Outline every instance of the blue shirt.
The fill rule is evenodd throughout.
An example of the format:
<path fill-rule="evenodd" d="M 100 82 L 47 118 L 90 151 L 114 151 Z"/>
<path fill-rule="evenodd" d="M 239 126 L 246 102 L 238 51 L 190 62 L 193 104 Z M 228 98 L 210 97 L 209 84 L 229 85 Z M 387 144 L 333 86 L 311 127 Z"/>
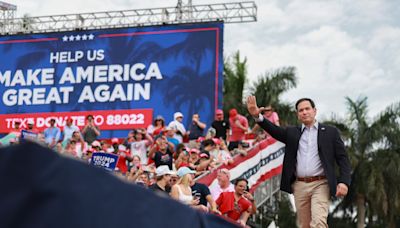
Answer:
<path fill-rule="evenodd" d="M 49 127 L 44 130 L 45 141 L 47 144 L 51 144 L 54 138 L 55 142 L 57 142 L 60 138 L 61 132 L 59 128 L 57 127 Z"/>

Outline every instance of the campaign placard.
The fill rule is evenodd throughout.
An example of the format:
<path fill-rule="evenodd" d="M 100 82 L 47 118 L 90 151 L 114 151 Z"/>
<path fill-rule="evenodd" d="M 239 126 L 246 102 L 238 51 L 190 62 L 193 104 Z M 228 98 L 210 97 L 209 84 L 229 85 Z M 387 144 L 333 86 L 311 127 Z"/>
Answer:
<path fill-rule="evenodd" d="M 33 141 L 37 141 L 38 137 L 38 133 L 27 130 L 21 130 L 21 134 L 20 139 L 22 141 L 26 140 Z"/>
<path fill-rule="evenodd" d="M 118 160 L 119 156 L 115 154 L 100 152 L 96 152 L 92 154 L 91 163 L 92 165 L 100 167 L 105 169 L 109 171 L 114 171 L 116 167 Z"/>

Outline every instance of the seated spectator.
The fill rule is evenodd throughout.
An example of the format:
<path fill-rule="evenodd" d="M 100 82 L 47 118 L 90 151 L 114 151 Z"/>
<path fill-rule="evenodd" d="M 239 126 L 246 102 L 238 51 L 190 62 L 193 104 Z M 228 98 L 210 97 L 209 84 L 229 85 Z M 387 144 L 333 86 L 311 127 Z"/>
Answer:
<path fill-rule="evenodd" d="M 212 163 L 212 160 L 208 154 L 206 153 L 201 152 L 199 156 L 199 160 L 198 161 L 195 165 L 196 165 L 196 171 L 201 172 L 207 171 L 211 170 L 214 166 L 216 164 Z"/>
<path fill-rule="evenodd" d="M 177 172 L 177 174 L 180 178 L 176 184 L 172 186 L 171 193 L 172 198 L 173 198 L 184 204 L 191 206 L 194 206 L 199 204 L 199 199 L 194 200 L 192 195 L 192 191 L 190 187 L 190 182 L 192 181 L 192 177 L 191 174 L 195 174 L 195 171 L 192 170 L 186 167 L 181 167 Z"/>
<path fill-rule="evenodd" d="M 213 157 L 213 161 L 214 161 L 216 165 L 225 164 L 225 165 L 232 164 L 233 164 L 234 161 L 231 154 L 228 149 L 224 141 L 216 138 L 213 139 L 213 140 L 216 146 L 214 150 L 211 151 L 211 156 Z"/>
<path fill-rule="evenodd" d="M 131 169 L 135 169 L 136 170 L 142 167 L 142 164 L 140 156 L 136 155 L 132 155 Z"/>
<path fill-rule="evenodd" d="M 223 192 L 233 192 L 234 190 L 234 186 L 230 181 L 230 173 L 228 169 L 222 168 L 224 169 L 219 169 L 217 172 L 217 179 L 218 183 L 217 185 L 213 185 L 210 189 L 213 199 L 218 199 L 219 195 Z"/>
<path fill-rule="evenodd" d="M 204 207 L 199 207 L 199 209 L 202 209 L 207 212 L 211 212 L 213 213 L 220 214 L 220 213 L 217 208 L 217 206 L 214 200 L 211 195 L 209 188 L 204 184 L 200 183 L 197 183 L 194 178 L 195 178 L 195 174 L 190 174 L 192 175 L 192 179 L 190 183 L 190 186 L 192 190 L 192 195 L 195 199 L 199 198 L 199 205 L 201 205 Z M 210 210 L 208 210 L 207 205 L 210 205 Z"/>
<path fill-rule="evenodd" d="M 154 137 L 159 134 L 163 131 L 164 131 L 165 126 L 165 122 L 164 118 L 160 115 L 158 115 L 154 120 L 153 124 L 148 126 L 147 129 L 147 133 L 153 136 Z"/>
<path fill-rule="evenodd" d="M 153 183 L 152 182 L 150 175 L 151 174 L 148 170 L 144 170 L 143 173 L 140 174 L 136 181 L 136 184 L 142 185 L 147 188 L 149 186 Z"/>
<path fill-rule="evenodd" d="M 175 159 L 174 163 L 177 170 L 178 169 L 181 167 L 189 167 L 190 164 L 189 159 L 190 158 L 188 149 L 182 144 L 178 144 L 181 145 L 183 145 L 183 147 L 178 147 L 178 149 L 176 153 L 179 156 Z"/>
<path fill-rule="evenodd" d="M 165 165 L 160 165 L 156 170 L 156 183 L 152 184 L 149 188 L 157 193 L 162 193 L 159 195 L 168 196 L 171 190 L 170 182 L 171 178 L 171 176 L 175 174 L 176 173 L 172 171 Z"/>
<path fill-rule="evenodd" d="M 198 162 L 200 157 L 199 158 L 200 151 L 198 149 L 194 148 L 193 148 L 188 152 L 190 152 L 189 161 L 189 167 L 194 170 L 196 170 Z"/>
<path fill-rule="evenodd" d="M 176 173 L 172 175 L 171 176 L 170 181 L 170 185 L 171 187 L 177 183 L 179 179 L 179 178 Z"/>
<path fill-rule="evenodd" d="M 244 193 L 246 189 L 248 182 L 245 178 L 240 178 L 235 181 L 235 192 L 225 192 L 221 193 L 216 202 L 221 213 L 223 215 L 239 223 L 242 227 L 246 227 L 247 221 L 252 211 L 252 203 L 247 200 L 244 196 Z"/>
<path fill-rule="evenodd" d="M 205 140 L 201 142 L 203 150 L 201 150 L 201 153 L 205 153 L 209 156 L 207 157 L 211 157 L 210 154 L 210 152 L 216 148 L 216 147 L 215 143 L 213 139 L 205 139 Z"/>

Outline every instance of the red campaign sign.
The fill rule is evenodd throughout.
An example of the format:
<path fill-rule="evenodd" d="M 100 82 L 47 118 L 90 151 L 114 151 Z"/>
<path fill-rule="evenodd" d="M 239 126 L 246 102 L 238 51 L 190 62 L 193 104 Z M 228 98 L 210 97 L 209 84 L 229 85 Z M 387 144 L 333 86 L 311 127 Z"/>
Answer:
<path fill-rule="evenodd" d="M 153 109 L 135 109 L 133 110 L 111 110 L 93 111 L 71 112 L 45 113 L 35 113 L 13 114 L 0 114 L 0 133 L 9 133 L 12 129 L 15 123 L 16 122 L 21 121 L 20 129 L 26 129 L 28 122 L 33 121 L 35 128 L 41 131 L 50 126 L 49 122 L 51 118 L 56 120 L 56 126 L 61 128 L 66 125 L 66 121 L 69 117 L 73 120 L 73 124 L 77 126 L 81 129 L 83 128 L 86 122 L 86 115 L 93 115 L 95 124 L 102 130 L 124 130 L 136 128 L 144 128 L 151 124 L 152 121 Z"/>

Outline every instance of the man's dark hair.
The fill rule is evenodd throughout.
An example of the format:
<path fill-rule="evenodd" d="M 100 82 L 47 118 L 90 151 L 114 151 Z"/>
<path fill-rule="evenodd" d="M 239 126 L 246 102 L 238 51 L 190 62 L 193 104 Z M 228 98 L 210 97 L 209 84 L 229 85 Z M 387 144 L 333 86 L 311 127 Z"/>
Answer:
<path fill-rule="evenodd" d="M 89 114 L 86 118 L 87 119 L 91 118 L 94 119 L 93 115 Z"/>
<path fill-rule="evenodd" d="M 296 111 L 298 110 L 298 104 L 304 101 L 309 101 L 313 109 L 314 107 L 315 109 L 315 104 L 313 100 L 309 98 L 302 98 L 298 100 L 295 105 Z"/>
<path fill-rule="evenodd" d="M 236 179 L 234 184 L 235 186 L 238 185 L 239 182 L 244 181 L 246 182 L 246 187 L 248 184 L 248 180 L 244 178 L 240 178 Z"/>
<path fill-rule="evenodd" d="M 202 142 L 204 148 L 205 147 L 206 147 L 210 145 L 213 146 L 215 146 L 215 144 L 213 140 L 211 139 L 207 139 Z"/>

